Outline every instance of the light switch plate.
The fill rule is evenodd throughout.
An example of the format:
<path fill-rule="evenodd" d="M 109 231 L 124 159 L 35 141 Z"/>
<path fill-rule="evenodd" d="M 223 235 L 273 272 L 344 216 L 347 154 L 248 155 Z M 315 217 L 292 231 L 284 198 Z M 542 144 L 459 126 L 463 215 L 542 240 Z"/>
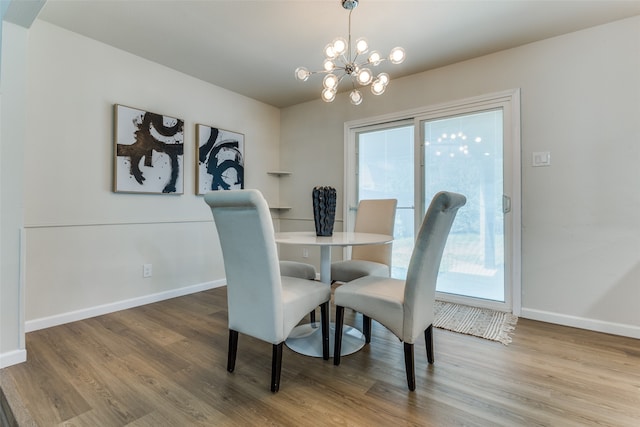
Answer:
<path fill-rule="evenodd" d="M 533 152 L 532 155 L 532 166 L 534 167 L 549 166 L 551 165 L 551 155 L 549 151 L 544 151 L 546 152 Z"/>

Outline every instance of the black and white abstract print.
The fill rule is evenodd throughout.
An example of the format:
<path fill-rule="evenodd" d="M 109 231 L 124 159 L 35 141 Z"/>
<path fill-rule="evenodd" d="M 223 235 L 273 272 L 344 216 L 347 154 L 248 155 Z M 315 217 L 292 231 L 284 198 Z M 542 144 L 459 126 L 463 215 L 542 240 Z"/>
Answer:
<path fill-rule="evenodd" d="M 198 142 L 197 157 L 198 161 L 197 182 L 197 194 L 204 194 L 210 191 L 240 189 L 244 189 L 244 135 L 239 133 L 203 125 L 198 125 L 196 130 Z"/>
<path fill-rule="evenodd" d="M 114 180 L 114 192 L 165 193 L 182 194 L 184 178 L 183 166 L 184 136 L 184 120 L 132 108 L 120 105 L 115 105 L 116 127 L 116 150 Z"/>

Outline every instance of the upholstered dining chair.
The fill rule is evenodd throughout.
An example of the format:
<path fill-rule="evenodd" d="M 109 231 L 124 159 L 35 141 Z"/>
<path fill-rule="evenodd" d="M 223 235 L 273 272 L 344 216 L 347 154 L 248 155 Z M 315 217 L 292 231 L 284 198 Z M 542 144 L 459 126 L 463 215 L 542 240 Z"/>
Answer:
<path fill-rule="evenodd" d="M 294 261 L 284 260 L 279 261 L 280 273 L 283 276 L 297 277 L 302 279 L 311 280 L 315 280 L 317 274 L 316 270 L 314 266 L 310 264 Z"/>
<path fill-rule="evenodd" d="M 344 320 L 344 308 L 348 307 L 363 314 L 365 340 L 368 344 L 371 339 L 371 319 L 378 321 L 400 339 L 404 344 L 404 354 L 407 383 L 410 390 L 415 390 L 414 344 L 420 335 L 424 333 L 426 344 L 427 359 L 430 364 L 434 364 L 433 337 L 434 304 L 438 272 L 446 242 L 458 209 L 466 203 L 466 197 L 460 194 L 448 192 L 440 192 L 433 197 L 418 233 L 408 268 L 406 280 L 402 280 L 378 276 L 366 276 L 342 285 L 335 290 L 334 301 L 336 307 L 335 326 L 334 365 L 340 365 L 341 333 Z"/>
<path fill-rule="evenodd" d="M 333 262 L 331 266 L 331 281 L 348 282 L 367 275 L 384 276 L 389 277 L 391 272 L 392 243 L 379 245 L 354 246 L 351 251 L 351 257 L 347 260 Z M 389 235 L 393 235 L 397 203 L 397 199 L 365 199 L 360 201 L 357 210 L 354 231 Z"/>
<path fill-rule="evenodd" d="M 279 261 L 280 270 L 280 274 L 283 276 L 297 277 L 302 279 L 311 280 L 315 280 L 317 274 L 316 270 L 314 266 L 310 264 L 294 261 L 284 260 Z M 316 320 L 316 315 L 315 310 L 310 312 L 310 322 L 315 324 Z"/>
<path fill-rule="evenodd" d="M 306 314 L 320 306 L 322 327 L 323 359 L 329 360 L 329 316 L 328 309 L 331 291 L 328 286 L 321 286 L 309 280 L 286 276 L 281 276 L 272 220 L 266 200 L 258 190 L 209 191 L 205 196 L 205 202 L 210 206 L 221 245 L 227 284 L 228 317 L 229 339 L 227 370 L 232 373 L 235 368 L 239 332 L 272 344 L 272 359 L 271 392 L 278 392 L 281 373 L 283 343 L 292 330 Z"/>

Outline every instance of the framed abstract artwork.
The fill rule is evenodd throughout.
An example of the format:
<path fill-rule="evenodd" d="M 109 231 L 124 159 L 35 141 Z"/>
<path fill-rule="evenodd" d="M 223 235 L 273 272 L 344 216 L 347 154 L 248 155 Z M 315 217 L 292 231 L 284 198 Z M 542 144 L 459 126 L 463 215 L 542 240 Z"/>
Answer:
<path fill-rule="evenodd" d="M 116 104 L 114 108 L 114 123 L 115 157 L 114 161 L 113 186 L 114 192 L 142 193 L 155 194 L 182 194 L 184 186 L 183 155 L 184 149 L 184 120 Z"/>
<path fill-rule="evenodd" d="M 201 195 L 211 191 L 237 189 L 244 189 L 244 135 L 239 133 L 200 124 L 196 124 L 197 149 L 196 156 L 196 188 L 197 194 Z"/>

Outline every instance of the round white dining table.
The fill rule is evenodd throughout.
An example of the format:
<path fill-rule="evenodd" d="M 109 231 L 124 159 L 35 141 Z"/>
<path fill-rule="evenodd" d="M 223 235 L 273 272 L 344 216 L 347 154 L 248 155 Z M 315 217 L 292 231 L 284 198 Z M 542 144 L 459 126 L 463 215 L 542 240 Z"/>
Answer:
<path fill-rule="evenodd" d="M 319 246 L 321 251 L 320 270 L 320 281 L 327 285 L 331 286 L 331 249 L 335 246 L 340 247 L 366 245 L 387 244 L 393 241 L 393 236 L 389 235 L 357 232 L 335 232 L 330 236 L 317 236 L 315 232 L 279 232 L 274 234 L 276 243 L 293 245 L 314 246 Z M 299 353 L 316 357 L 322 357 L 322 339 L 319 324 L 313 323 L 305 325 L 301 325 L 295 328 L 285 342 L 289 348 Z M 346 355 L 354 353 L 363 347 L 365 342 L 363 334 L 357 329 L 351 326 L 343 325 L 343 338 L 341 350 L 341 355 Z M 332 322 L 330 329 L 330 354 L 333 354 L 335 327 Z"/>

